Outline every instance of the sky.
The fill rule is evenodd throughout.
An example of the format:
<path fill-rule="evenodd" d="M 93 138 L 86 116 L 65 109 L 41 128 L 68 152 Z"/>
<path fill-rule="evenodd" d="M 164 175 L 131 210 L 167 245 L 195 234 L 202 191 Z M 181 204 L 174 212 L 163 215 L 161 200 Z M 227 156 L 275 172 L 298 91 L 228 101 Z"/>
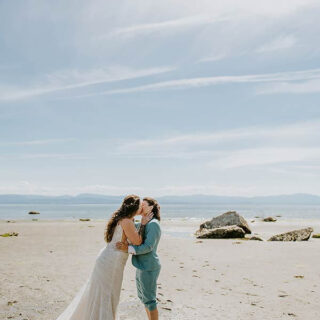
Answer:
<path fill-rule="evenodd" d="M 87 193 L 118 195 L 133 193 L 150 196 L 204 194 L 236 196 L 247 196 L 303 193 L 320 194 L 320 21 L 320 2 L 312 0 L 279 0 L 257 1 L 177 0 L 57 1 L 30 0 L 20 1 L 0 0 L 0 193 L 57 195 Z"/>

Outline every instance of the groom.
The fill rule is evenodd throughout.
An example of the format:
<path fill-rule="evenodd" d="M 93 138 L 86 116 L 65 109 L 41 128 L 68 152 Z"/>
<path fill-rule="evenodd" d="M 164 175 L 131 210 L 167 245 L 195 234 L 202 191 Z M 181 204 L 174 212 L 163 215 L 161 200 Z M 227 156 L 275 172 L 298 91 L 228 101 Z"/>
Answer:
<path fill-rule="evenodd" d="M 151 212 L 153 213 L 153 219 L 145 226 L 145 230 L 140 229 L 144 227 L 139 223 L 136 225 L 144 235 L 143 237 L 144 241 L 140 246 L 130 245 L 128 247 L 128 243 L 120 242 L 117 243 L 117 249 L 128 252 L 132 254 L 132 264 L 137 268 L 136 273 L 136 283 L 138 296 L 142 303 L 144 304 L 149 320 L 158 320 L 157 300 L 156 299 L 157 281 L 161 267 L 157 253 L 157 249 L 161 234 L 160 222 L 160 207 L 156 200 L 148 197 L 143 199 L 141 216 L 145 216 Z"/>

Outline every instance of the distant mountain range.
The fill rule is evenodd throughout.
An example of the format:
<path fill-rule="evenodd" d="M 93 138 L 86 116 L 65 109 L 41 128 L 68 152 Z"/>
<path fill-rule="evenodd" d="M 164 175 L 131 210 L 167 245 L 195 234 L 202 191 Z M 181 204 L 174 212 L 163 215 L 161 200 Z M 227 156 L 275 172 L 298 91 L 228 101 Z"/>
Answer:
<path fill-rule="evenodd" d="M 290 205 L 288 204 L 320 205 L 320 196 L 309 194 L 301 194 L 280 195 L 268 196 L 246 197 L 223 196 L 207 195 L 172 196 L 156 197 L 161 204 L 186 204 L 190 203 L 209 204 L 279 204 Z M 24 195 L 13 194 L 4 194 L 0 196 L 0 204 L 107 204 L 120 203 L 124 196 L 114 196 L 94 194 L 81 194 L 74 196 L 65 195 L 61 196 Z"/>

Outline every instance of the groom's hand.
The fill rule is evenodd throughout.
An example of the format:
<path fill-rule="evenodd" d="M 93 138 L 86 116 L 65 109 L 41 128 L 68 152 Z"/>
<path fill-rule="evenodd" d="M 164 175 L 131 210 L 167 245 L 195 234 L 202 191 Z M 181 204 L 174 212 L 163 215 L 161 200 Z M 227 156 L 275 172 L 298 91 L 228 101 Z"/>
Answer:
<path fill-rule="evenodd" d="M 144 216 L 142 216 L 141 221 L 141 225 L 144 226 L 153 218 L 153 214 L 154 213 L 150 212 Z"/>
<path fill-rule="evenodd" d="M 126 252 L 128 252 L 128 243 L 126 242 L 117 242 L 116 244 L 116 248 L 119 250 Z"/>

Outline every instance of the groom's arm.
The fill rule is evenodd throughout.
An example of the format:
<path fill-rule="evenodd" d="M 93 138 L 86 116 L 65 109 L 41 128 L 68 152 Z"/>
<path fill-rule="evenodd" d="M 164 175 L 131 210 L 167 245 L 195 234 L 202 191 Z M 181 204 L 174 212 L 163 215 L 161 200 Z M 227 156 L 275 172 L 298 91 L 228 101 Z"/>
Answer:
<path fill-rule="evenodd" d="M 148 253 L 152 251 L 157 242 L 161 235 L 161 231 L 160 226 L 156 223 L 151 223 L 146 233 L 146 235 L 144 243 L 138 246 L 134 245 L 130 245 L 128 248 L 128 252 L 136 255 L 140 255 Z"/>

